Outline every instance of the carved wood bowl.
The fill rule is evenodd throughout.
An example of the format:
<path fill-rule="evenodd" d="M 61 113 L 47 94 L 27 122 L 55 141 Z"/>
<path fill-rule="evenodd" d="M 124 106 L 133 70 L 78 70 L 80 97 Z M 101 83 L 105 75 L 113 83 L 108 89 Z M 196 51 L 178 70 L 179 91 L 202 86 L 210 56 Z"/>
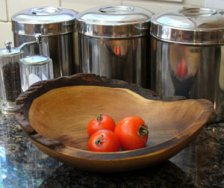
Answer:
<path fill-rule="evenodd" d="M 33 85 L 16 100 L 21 110 L 16 115 L 18 121 L 33 142 L 41 151 L 66 163 L 71 164 L 78 168 L 94 171 L 111 172 L 130 170 L 151 166 L 162 162 L 168 159 L 177 153 L 193 140 L 209 119 L 213 111 L 213 105 L 210 101 L 202 99 L 196 100 L 162 101 L 157 98 L 153 92 L 122 81 L 108 79 L 90 74 L 76 74 L 76 75 L 40 82 Z M 107 152 L 92 152 L 87 150 L 87 144 L 88 138 L 86 128 L 88 121 L 100 113 L 112 115 L 116 122 L 125 116 L 134 115 L 138 115 L 142 117 L 148 125 L 149 133 L 149 139 L 145 148 L 129 151 Z"/>

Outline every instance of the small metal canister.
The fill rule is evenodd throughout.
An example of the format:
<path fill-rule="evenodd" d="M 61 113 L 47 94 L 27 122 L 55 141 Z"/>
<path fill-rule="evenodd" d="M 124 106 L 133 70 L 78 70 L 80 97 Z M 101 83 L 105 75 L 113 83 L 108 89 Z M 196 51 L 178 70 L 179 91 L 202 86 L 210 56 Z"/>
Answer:
<path fill-rule="evenodd" d="M 216 121 L 224 120 L 224 50 L 223 46 L 224 42 L 224 11 L 220 10 L 205 8 L 184 8 L 174 11 L 169 11 L 153 16 L 151 22 L 151 54 L 152 58 L 151 63 L 151 84 L 150 88 L 154 90 L 163 98 L 175 96 L 180 96 L 186 98 L 205 98 L 214 102 L 214 107 L 216 114 Z"/>
<path fill-rule="evenodd" d="M 88 10 L 79 14 L 77 18 L 77 24 L 79 48 L 79 62 L 82 72 L 87 73 L 94 73 L 101 76 L 105 76 L 111 78 L 124 80 L 131 83 L 137 83 L 143 87 L 147 87 L 147 83 L 149 83 L 149 65 L 150 57 L 149 52 L 150 46 L 149 33 L 151 16 L 154 14 L 150 11 L 142 8 L 131 6 L 111 6 L 109 7 L 99 7 Z"/>
<path fill-rule="evenodd" d="M 22 54 L 18 48 L 13 48 L 11 47 L 11 43 L 7 43 L 5 49 L 0 49 L 0 72 L 1 100 L 2 98 L 1 105 L 1 109 L 3 113 L 8 113 L 13 112 L 17 110 L 17 107 L 15 102 L 17 97 L 18 97 L 21 92 L 20 68 L 19 64 L 19 60 L 22 56 Z"/>

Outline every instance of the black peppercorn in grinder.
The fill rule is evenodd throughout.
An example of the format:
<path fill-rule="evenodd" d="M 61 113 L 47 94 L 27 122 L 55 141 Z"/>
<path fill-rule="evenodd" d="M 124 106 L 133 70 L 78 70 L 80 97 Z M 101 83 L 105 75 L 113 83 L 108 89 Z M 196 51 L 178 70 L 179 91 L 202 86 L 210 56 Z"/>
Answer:
<path fill-rule="evenodd" d="M 21 92 L 21 87 L 20 72 L 19 61 L 22 57 L 22 54 L 20 49 L 18 48 L 14 48 L 11 46 L 11 42 L 5 42 L 6 48 L 0 49 L 0 80 L 1 102 L 0 100 L 1 105 L 1 109 L 2 113 L 6 113 L 15 112 L 17 109 L 16 103 L 16 99 Z"/>

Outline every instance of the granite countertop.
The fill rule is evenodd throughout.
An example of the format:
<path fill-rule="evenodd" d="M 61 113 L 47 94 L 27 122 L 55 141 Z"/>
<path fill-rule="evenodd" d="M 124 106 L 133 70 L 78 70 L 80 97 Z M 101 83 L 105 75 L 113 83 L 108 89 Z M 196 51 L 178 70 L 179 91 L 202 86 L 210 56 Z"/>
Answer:
<path fill-rule="evenodd" d="M 112 188 L 119 187 L 124 188 L 126 187 L 131 188 L 133 187 L 166 188 L 184 187 L 201 188 L 205 187 L 224 188 L 224 123 L 206 125 L 197 138 L 190 145 L 168 161 L 156 167 L 142 169 L 142 170 L 127 172 L 112 174 L 101 174 L 90 172 L 82 171 L 62 163 L 44 154 L 34 146 L 15 120 L 14 115 L 7 115 L 0 114 L 0 188 L 57 188 L 90 187 L 92 188 L 97 187 L 103 188 L 104 187 Z"/>

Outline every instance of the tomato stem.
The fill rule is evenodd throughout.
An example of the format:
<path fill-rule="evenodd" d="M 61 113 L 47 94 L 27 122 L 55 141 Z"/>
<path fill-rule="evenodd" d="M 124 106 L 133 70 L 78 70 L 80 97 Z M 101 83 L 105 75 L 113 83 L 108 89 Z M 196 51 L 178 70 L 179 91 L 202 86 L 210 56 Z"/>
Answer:
<path fill-rule="evenodd" d="M 139 128 L 138 133 L 140 136 L 147 136 L 149 132 L 148 131 L 147 126 L 143 125 L 142 124 Z"/>
<path fill-rule="evenodd" d="M 102 118 L 102 114 L 99 114 L 96 118 L 99 123 L 101 122 Z"/>

